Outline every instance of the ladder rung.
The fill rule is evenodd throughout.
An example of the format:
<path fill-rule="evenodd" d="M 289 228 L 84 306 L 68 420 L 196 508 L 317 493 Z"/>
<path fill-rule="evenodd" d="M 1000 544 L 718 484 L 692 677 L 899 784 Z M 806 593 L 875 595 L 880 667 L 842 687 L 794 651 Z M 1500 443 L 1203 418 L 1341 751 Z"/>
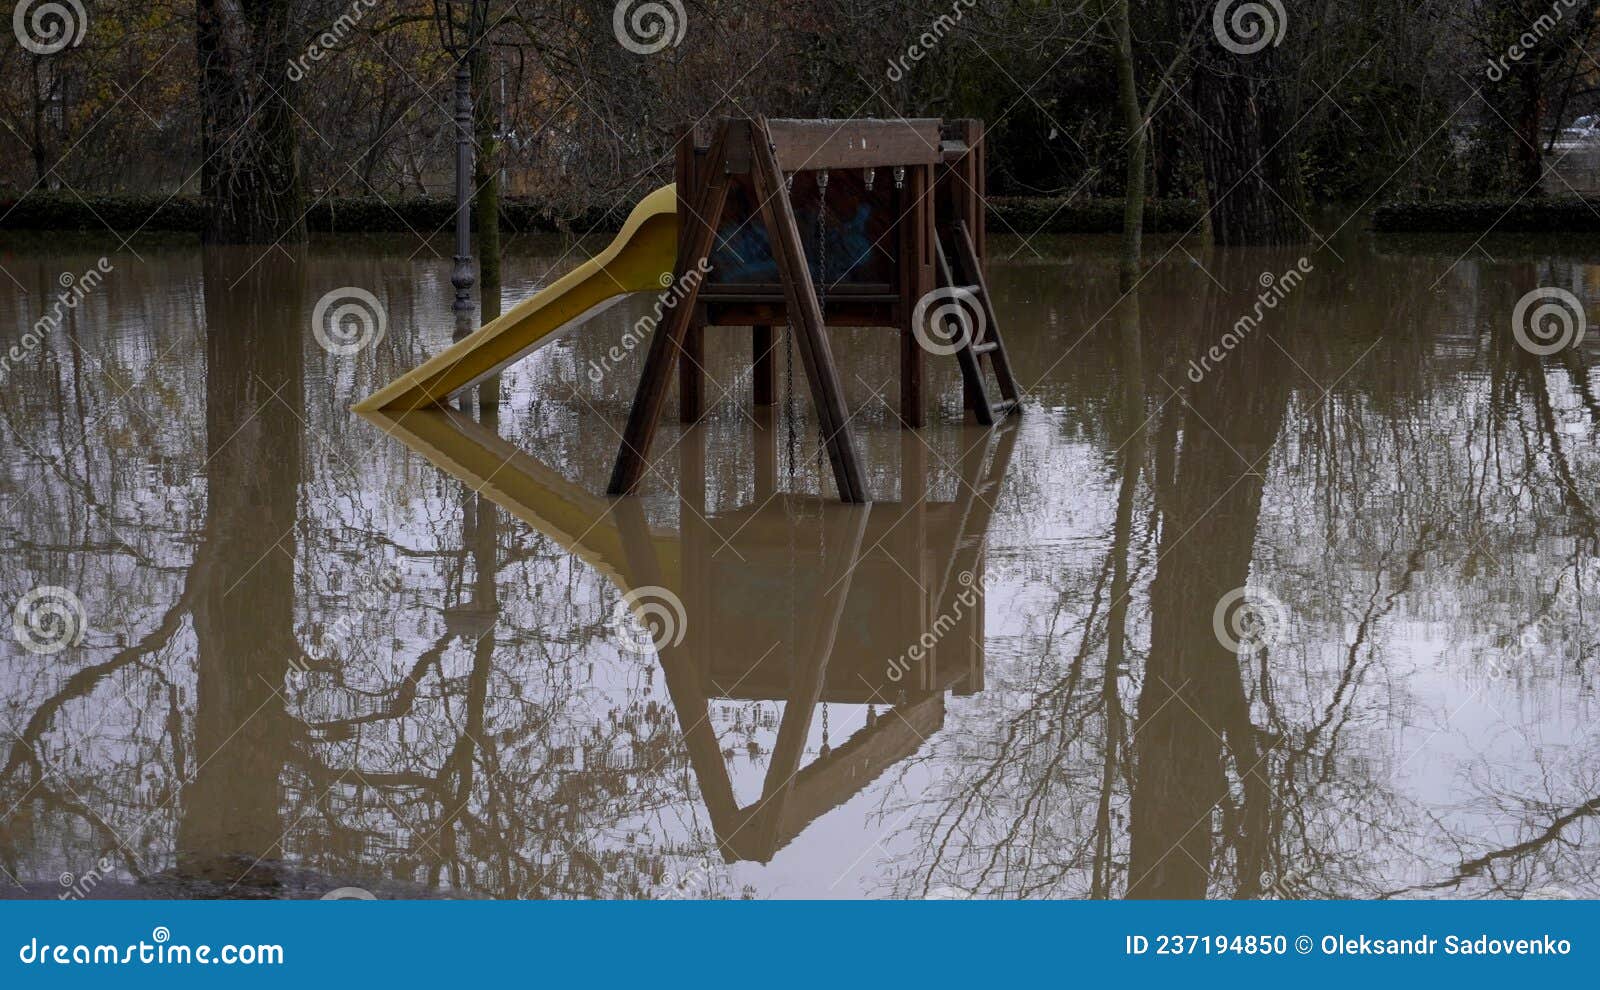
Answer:
<path fill-rule="evenodd" d="M 991 340 L 972 345 L 971 349 L 974 354 L 980 355 L 989 353 L 998 349 L 998 342 Z"/>
<path fill-rule="evenodd" d="M 1001 415 L 1006 415 L 1018 408 L 1018 401 L 1010 399 L 1006 399 L 999 402 L 992 404 L 990 408 L 992 412 Z"/>
<path fill-rule="evenodd" d="M 981 295 L 982 290 L 980 285 L 973 284 L 971 285 L 962 285 L 949 287 L 951 291 L 961 293 L 968 293 L 974 295 Z"/>

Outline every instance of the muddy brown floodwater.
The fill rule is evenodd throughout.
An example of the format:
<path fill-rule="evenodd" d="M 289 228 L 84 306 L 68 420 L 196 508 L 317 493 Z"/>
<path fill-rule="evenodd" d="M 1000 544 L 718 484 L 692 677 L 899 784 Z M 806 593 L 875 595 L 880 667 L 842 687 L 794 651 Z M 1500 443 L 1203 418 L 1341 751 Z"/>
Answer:
<path fill-rule="evenodd" d="M 1369 238 L 1350 224 L 1331 246 L 1284 254 L 1155 241 L 1135 308 L 1117 302 L 1112 239 L 994 240 L 991 280 L 1027 409 L 999 430 L 963 425 L 954 359 L 929 359 L 937 408 L 920 435 L 896 428 L 898 342 L 882 330 L 833 331 L 873 504 L 837 505 L 804 390 L 752 407 L 747 330 L 709 332 L 709 417 L 688 431 L 667 417 L 640 499 L 602 495 L 643 353 L 610 354 L 649 299 L 614 309 L 508 372 L 498 412 L 433 412 L 367 421 L 347 407 L 450 340 L 448 252 L 387 240 L 318 240 L 305 252 L 214 251 L 172 245 L 106 252 L 99 238 L 8 239 L 0 288 L 4 364 L 0 517 L 0 892 L 30 897 L 312 897 L 346 886 L 388 897 L 1570 897 L 1600 895 L 1600 738 L 1593 678 L 1600 627 L 1600 331 L 1539 356 L 1512 331 L 1520 299 L 1559 287 L 1596 313 L 1594 243 Z M 353 287 L 373 293 L 387 332 L 344 355 L 311 332 L 318 301 Z M 559 242 L 517 241 L 507 256 L 505 298 L 520 299 L 578 256 Z"/>

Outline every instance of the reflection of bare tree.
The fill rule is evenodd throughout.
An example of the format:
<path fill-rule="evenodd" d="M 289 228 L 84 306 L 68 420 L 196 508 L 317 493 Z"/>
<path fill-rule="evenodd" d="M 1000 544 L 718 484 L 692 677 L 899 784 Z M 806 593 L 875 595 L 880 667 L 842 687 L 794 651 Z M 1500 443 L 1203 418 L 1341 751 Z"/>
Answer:
<path fill-rule="evenodd" d="M 417 522 L 394 529 L 361 493 L 382 488 L 391 458 L 372 463 L 372 437 L 351 433 L 341 402 L 305 384 L 308 352 L 324 374 L 338 371 L 305 335 L 304 263 L 206 254 L 204 362 L 188 363 L 203 350 L 160 339 L 149 355 L 166 361 L 136 402 L 106 398 L 115 385 L 94 365 L 104 341 L 62 346 L 65 360 L 38 369 L 61 376 L 38 393 L 70 398 L 45 415 L 87 431 L 74 457 L 38 458 L 28 531 L 68 562 L 96 562 L 95 541 L 72 529 L 57 536 L 48 508 L 85 505 L 119 537 L 104 554 L 138 556 L 128 591 L 93 577 L 56 577 L 82 591 L 94 622 L 90 663 L 69 652 L 37 666 L 38 685 L 8 681 L 7 726 L 16 725 L 1 779 L 0 863 L 24 878 L 83 870 L 105 857 L 162 889 L 241 893 L 254 885 L 328 884 L 335 875 L 380 885 L 379 868 L 411 890 L 428 885 L 517 897 L 640 893 L 660 871 L 661 851 L 617 855 L 660 829 L 653 816 L 677 816 L 687 798 L 666 715 L 653 705 L 648 681 L 620 685 L 608 700 L 586 693 L 608 633 L 602 588 L 537 531 L 503 534 L 488 503 L 421 496 Z M 119 485 L 116 473 L 138 465 L 123 452 L 109 473 L 95 457 L 116 451 L 103 433 L 149 429 L 133 441 L 152 451 L 175 445 L 188 459 L 173 477 L 201 476 L 209 489 L 207 526 L 175 514 L 164 521 L 195 554 L 188 565 L 129 520 L 128 497 L 148 498 L 149 477 Z M 195 430 L 183 428 L 187 404 L 152 416 L 151 401 L 194 365 L 205 374 Z M 364 593 L 362 579 L 387 558 L 404 564 L 413 608 L 396 623 L 396 596 Z M 646 780 L 581 757 L 630 745 L 658 771 Z M 23 439 L 38 435 L 34 418 L 52 406 L 6 407 L 6 426 Z M 6 556 L 7 589 L 39 581 Z M 43 849 L 66 847 L 59 865 L 38 867 Z M 93 637 L 123 634 L 134 636 L 104 649 Z M 694 850 L 693 825 L 678 847 Z"/>
<path fill-rule="evenodd" d="M 1410 896 L 1475 888 L 1495 897 L 1527 898 L 1554 897 L 1560 898 L 1593 897 L 1599 867 L 1593 854 L 1591 820 L 1600 814 L 1600 795 L 1573 806 L 1551 808 L 1527 801 L 1519 826 L 1528 832 L 1528 838 L 1463 859 L 1455 870 L 1441 878 L 1419 885 L 1385 892 L 1385 896 Z"/>
<path fill-rule="evenodd" d="M 1119 768 L 1125 758 L 1123 733 L 1126 723 L 1119 686 L 1124 671 L 1130 667 L 1128 616 L 1133 590 L 1129 572 L 1134 510 L 1149 444 L 1147 432 L 1150 416 L 1145 391 L 1144 344 L 1138 293 L 1134 288 L 1119 308 L 1118 334 L 1121 363 L 1121 398 L 1113 438 L 1117 440 L 1118 484 L 1110 557 L 1112 570 L 1110 588 L 1111 604 L 1107 612 L 1106 658 L 1101 683 L 1104 728 L 1103 765 L 1093 832 L 1093 866 L 1089 896 L 1102 899 L 1112 896 L 1116 841 L 1111 816 L 1117 789 Z"/>
<path fill-rule="evenodd" d="M 1294 327 L 1231 353 L 1213 381 L 1185 382 L 1184 363 L 1213 342 L 1191 312 L 1211 279 L 1192 266 L 1151 272 L 1137 323 L 1114 311 L 1034 393 L 1045 414 L 1023 421 L 990 544 L 983 691 L 943 702 L 943 728 L 861 791 L 880 810 L 886 861 L 862 861 L 887 892 L 1102 897 L 1163 892 L 1212 896 L 1507 895 L 1594 886 L 1592 745 L 1551 728 L 1585 724 L 1581 701 L 1594 651 L 1594 379 L 1581 353 L 1537 362 L 1506 342 L 1505 317 L 1522 286 L 1499 265 L 1463 261 L 1450 292 L 1429 291 L 1438 259 L 1365 261 L 1350 253 L 1351 277 L 1308 278 L 1282 319 Z M 730 890 L 698 780 L 656 661 L 620 656 L 607 622 L 618 595 L 606 574 L 533 526 L 511 523 L 343 413 L 353 377 L 377 374 L 367 364 L 329 360 L 304 334 L 308 298 L 331 282 L 316 262 L 303 292 L 282 267 L 237 285 L 223 260 L 170 258 L 116 281 L 0 393 L 0 430 L 18 454 L 0 468 L 11 513 L 0 573 L 7 600 L 46 580 L 79 589 L 93 622 L 83 650 L 5 667 L 0 813 L 0 865 L 34 885 L 109 855 L 121 876 L 180 890 L 289 893 L 343 882 L 497 896 L 662 896 L 662 875 L 711 861 L 712 894 Z M 403 366 L 449 329 L 405 263 L 353 250 L 337 281 L 387 288 L 392 326 L 378 359 Z M 536 397 L 499 428 L 574 477 L 605 471 L 551 381 L 579 375 L 531 368 L 517 385 Z M 1112 308 L 1115 273 L 1090 271 L 1080 294 L 1052 294 L 1057 268 L 1005 269 L 998 296 L 1035 325 L 1083 331 Z M 1260 581 L 1290 607 L 1293 637 L 1242 658 L 1217 648 L 1210 621 L 1219 590 Z M 706 514 L 726 512 L 752 471 L 745 455 L 708 458 Z M 1047 369 L 1074 333 L 1015 334 L 1017 358 Z M 89 327 L 193 328 L 197 311 L 238 338 L 104 334 Z M 1527 736 L 1482 741 L 1462 721 L 1491 705 Z M 714 734 L 715 759 L 749 765 L 744 724 Z M 707 424 L 713 451 L 748 443 L 741 416 Z M 361 592 L 360 577 L 392 567 L 402 578 L 394 592 Z M 608 343 L 600 333 L 550 360 L 582 360 Z M 18 273 L 41 292 L 70 263 Z M 1566 285 L 1564 263 L 1515 278 Z M 308 676 L 284 682 L 290 660 L 315 653 Z M 1428 795 L 1423 778 L 1449 780 L 1449 796 Z M 1526 626 L 1539 640 L 1507 661 Z M 1242 280 L 1278 261 L 1249 261 Z"/>
<path fill-rule="evenodd" d="M 1323 660 L 1294 638 L 1242 657 L 1222 647 L 1213 628 L 1214 609 L 1225 592 L 1257 581 L 1266 483 L 1290 459 L 1323 486 L 1308 493 L 1326 505 L 1332 540 L 1351 511 L 1344 499 L 1369 490 L 1374 471 L 1413 466 L 1387 452 L 1352 450 L 1372 429 L 1361 403 L 1293 388 L 1297 376 L 1335 382 L 1362 354 L 1331 351 L 1322 337 L 1257 334 L 1178 398 L 1173 356 L 1200 352 L 1224 332 L 1249 302 L 1212 291 L 1209 330 L 1190 337 L 1142 332 L 1136 308 L 1113 307 L 1118 394 L 1106 401 L 1106 448 L 1114 453 L 1105 557 L 1095 573 L 1058 591 L 1054 607 L 1033 621 L 1022 647 L 1031 658 L 1019 683 L 992 676 L 990 690 L 1029 686 L 957 721 L 952 731 L 982 735 L 991 720 L 993 743 L 935 750 L 942 786 L 924 799 L 912 833 L 928 853 L 902 865 L 896 891 L 917 895 L 944 886 L 986 896 L 1329 896 L 1365 890 L 1399 855 L 1393 847 L 1414 810 L 1393 799 L 1381 765 L 1364 754 L 1374 704 L 1386 700 L 1383 670 L 1385 624 L 1416 592 L 1415 580 L 1441 542 L 1424 505 L 1373 548 L 1369 571 L 1352 576 L 1305 574 L 1280 554 L 1266 585 L 1286 600 L 1294 624 L 1311 629 L 1327 607 L 1354 630 L 1337 655 Z M 1078 629 L 1074 649 L 1057 646 L 1057 629 L 1066 621 Z M 1137 690 L 1137 716 L 1124 712 L 1121 685 L 1129 680 Z M 1254 272 L 1217 266 L 1223 280 L 1248 285 Z M 1138 565 L 1155 538 L 1153 581 Z M 1148 488 L 1156 514 L 1143 519 L 1141 485 Z M 1308 285 L 1302 292 L 1337 297 L 1336 290 Z M 1297 324 L 1312 321 L 1290 302 Z M 1150 353 L 1156 368 L 1139 370 Z"/>

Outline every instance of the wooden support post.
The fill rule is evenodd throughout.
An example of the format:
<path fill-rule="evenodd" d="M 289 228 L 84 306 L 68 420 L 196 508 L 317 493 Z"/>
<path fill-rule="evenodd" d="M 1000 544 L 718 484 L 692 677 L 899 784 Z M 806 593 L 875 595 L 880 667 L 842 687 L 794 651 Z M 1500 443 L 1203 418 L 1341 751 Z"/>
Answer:
<path fill-rule="evenodd" d="M 755 452 L 755 467 L 754 500 L 757 505 L 763 504 L 777 491 L 777 432 L 774 411 L 770 406 L 756 410 L 756 425 L 753 430 L 756 447 Z"/>
<path fill-rule="evenodd" d="M 749 142 L 749 122 L 732 120 L 722 123 L 705 162 L 704 182 L 700 187 L 694 212 L 699 220 L 678 259 L 676 268 L 685 295 L 671 311 L 666 323 L 655 329 L 608 488 L 609 495 L 632 495 L 646 468 L 648 454 L 664 405 L 671 370 L 695 316 L 701 279 L 682 279 L 683 274 L 712 252 L 716 228 L 724 209 L 728 191 L 728 177 L 725 165 L 729 141 Z"/>
<path fill-rule="evenodd" d="M 985 226 L 983 126 L 981 122 L 973 119 L 958 119 L 944 123 L 943 136 L 965 145 L 966 151 L 957 159 L 947 163 L 939 179 L 942 188 L 941 205 L 946 211 L 942 218 L 941 228 L 953 227 L 957 222 L 964 222 L 981 252 L 983 246 Z"/>
<path fill-rule="evenodd" d="M 917 336 L 914 315 L 919 301 L 934 288 L 931 260 L 931 241 L 934 215 L 931 182 L 931 167 L 915 166 L 907 169 L 905 186 L 901 189 L 898 204 L 900 235 L 899 249 L 901 278 L 900 326 L 901 334 L 900 377 L 900 417 L 904 428 L 919 429 L 926 423 L 925 367 L 926 353 Z"/>
<path fill-rule="evenodd" d="M 957 119 L 943 124 L 942 137 L 963 143 L 968 150 L 958 158 L 946 164 L 938 175 L 940 207 L 945 211 L 942 221 L 936 225 L 935 237 L 944 240 L 946 250 L 955 251 L 954 230 L 962 222 L 973 233 L 975 245 L 982 241 L 986 205 L 984 199 L 983 130 L 981 122 L 973 119 Z M 974 389 L 971 377 L 963 374 L 963 398 L 965 408 L 972 410 L 981 424 L 991 420 L 985 393 Z M 950 262 L 955 263 L 958 259 L 951 257 Z M 978 374 L 983 374 L 979 365 Z"/>
<path fill-rule="evenodd" d="M 679 257 L 685 257 L 705 221 L 693 212 L 690 190 L 699 189 L 705 178 L 702 162 L 696 153 L 695 126 L 687 123 L 677 129 L 675 173 L 680 194 L 678 206 L 679 230 Z M 706 321 L 704 306 L 700 306 L 685 336 L 679 366 L 679 402 L 680 422 L 687 424 L 698 422 L 703 417 L 704 397 L 704 334 Z M 692 268 L 679 263 L 675 274 L 680 277 Z"/>
<path fill-rule="evenodd" d="M 777 388 L 776 363 L 775 353 L 777 338 L 771 325 L 752 326 L 753 374 L 753 401 L 756 406 L 770 406 L 774 405 Z"/>
<path fill-rule="evenodd" d="M 900 342 L 900 405 L 899 414 L 903 428 L 918 429 L 925 425 L 925 409 L 926 403 L 924 393 L 926 353 L 911 325 L 912 314 L 915 309 L 914 305 L 905 307 L 904 324 L 901 329 Z"/>
<path fill-rule="evenodd" d="M 975 119 L 964 119 L 959 122 L 969 149 L 966 162 L 968 180 L 971 187 L 972 205 L 966 220 L 978 259 L 982 262 L 987 260 L 986 241 L 986 174 L 986 147 L 983 122 Z"/>
<path fill-rule="evenodd" d="M 706 493 L 706 478 L 705 435 L 701 430 L 687 429 L 677 445 L 679 464 L 679 497 L 681 506 L 684 510 L 680 523 L 680 531 L 686 531 L 691 518 L 698 525 L 704 525 L 703 520 L 707 514 Z"/>
<path fill-rule="evenodd" d="M 698 307 L 701 311 L 691 322 L 685 334 L 678 361 L 679 381 L 679 401 L 680 423 L 689 424 L 698 423 L 704 414 L 705 348 L 705 320 L 703 314 L 704 307 Z"/>
<path fill-rule="evenodd" d="M 777 491 L 777 440 L 775 400 L 777 391 L 776 362 L 777 335 L 772 325 L 752 326 L 753 372 L 753 396 L 756 409 L 754 436 L 756 446 L 754 496 L 757 504 L 762 504 Z"/>
<path fill-rule="evenodd" d="M 848 416 L 818 299 L 803 250 L 803 243 L 778 162 L 771 146 L 765 118 L 758 118 L 749 136 L 754 168 L 755 188 L 769 232 L 773 253 L 782 280 L 789 317 L 809 382 L 840 498 L 844 502 L 865 502 L 869 500 L 848 423 Z"/>

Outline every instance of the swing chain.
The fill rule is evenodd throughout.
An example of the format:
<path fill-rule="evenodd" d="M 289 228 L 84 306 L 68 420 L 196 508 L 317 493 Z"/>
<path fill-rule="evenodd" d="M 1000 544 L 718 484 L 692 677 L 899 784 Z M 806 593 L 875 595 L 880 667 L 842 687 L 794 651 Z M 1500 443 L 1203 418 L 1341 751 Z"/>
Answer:
<path fill-rule="evenodd" d="M 786 355 L 785 368 L 785 404 L 787 472 L 792 486 L 794 481 L 796 468 L 796 450 L 797 446 L 796 423 L 798 412 L 794 386 L 794 369 L 795 357 L 792 324 L 783 328 Z"/>
<path fill-rule="evenodd" d="M 829 181 L 829 173 L 827 169 L 821 169 L 817 174 L 818 197 L 817 226 L 817 243 L 818 282 L 817 287 L 819 308 L 825 317 L 828 273 L 827 266 L 827 192 Z"/>

